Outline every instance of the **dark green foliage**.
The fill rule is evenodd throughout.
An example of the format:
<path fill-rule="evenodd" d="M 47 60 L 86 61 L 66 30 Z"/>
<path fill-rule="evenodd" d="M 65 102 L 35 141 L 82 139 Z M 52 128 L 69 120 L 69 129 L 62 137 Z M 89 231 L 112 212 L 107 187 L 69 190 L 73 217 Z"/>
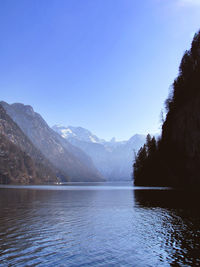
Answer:
<path fill-rule="evenodd" d="M 169 98 L 165 101 L 167 113 L 165 121 L 163 122 L 161 139 L 157 142 L 148 135 L 147 137 L 146 144 L 143 149 L 146 147 L 146 152 L 147 156 L 145 160 L 140 160 L 141 156 L 142 150 L 139 151 L 134 164 L 134 181 L 135 185 L 142 185 L 147 186 L 152 185 L 156 186 L 191 187 L 200 187 L 200 32 L 194 35 L 194 37 L 191 48 L 190 50 L 184 53 L 179 69 L 179 74 L 173 83 L 171 92 Z"/>
<path fill-rule="evenodd" d="M 137 155 L 136 155 L 134 164 L 133 167 L 134 165 L 134 170 L 135 184 L 138 184 L 139 181 L 140 183 L 142 178 L 144 175 L 144 171 L 145 171 L 144 167 L 146 162 L 147 157 L 146 146 L 145 144 L 144 146 L 139 149 L 141 150 L 139 150 Z"/>
<path fill-rule="evenodd" d="M 136 154 L 134 165 L 133 164 L 134 170 L 134 184 L 138 186 L 163 186 L 163 179 L 160 179 L 160 175 L 162 171 L 165 167 L 162 161 L 159 156 L 159 142 L 156 141 L 155 137 L 151 137 L 148 133 L 146 140 L 146 144 L 139 150 L 137 156 Z"/>

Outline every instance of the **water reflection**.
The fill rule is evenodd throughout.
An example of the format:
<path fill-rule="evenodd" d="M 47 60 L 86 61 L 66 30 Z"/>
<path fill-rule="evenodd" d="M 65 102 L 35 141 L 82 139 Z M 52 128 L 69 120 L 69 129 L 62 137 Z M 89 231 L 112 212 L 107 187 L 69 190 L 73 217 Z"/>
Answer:
<path fill-rule="evenodd" d="M 160 237 L 162 237 L 162 246 L 165 250 L 168 255 L 168 261 L 171 266 L 200 266 L 200 211 L 199 206 L 200 200 L 200 196 L 198 192 L 191 192 L 179 190 L 135 190 L 134 193 L 135 201 L 135 205 L 144 209 L 146 209 L 159 213 L 159 215 L 163 214 L 163 216 L 159 216 L 160 221 L 162 229 L 160 229 Z"/>
<path fill-rule="evenodd" d="M 189 201 L 184 201 L 187 199 L 182 193 L 169 190 L 136 190 L 120 187 L 115 190 L 111 187 L 106 189 L 98 186 L 98 189 L 85 188 L 69 190 L 69 186 L 66 190 L 44 190 L 44 186 L 40 190 L 0 188 L 0 261 L 3 266 L 25 266 L 29 265 L 40 266 L 146 266 L 196 266 L 200 265 L 199 257 L 200 219 L 198 211 L 198 205 L 189 205 Z"/>
<path fill-rule="evenodd" d="M 140 189 L 138 190 L 134 190 L 135 202 L 139 205 L 143 207 L 153 207 L 174 208 L 182 208 L 186 209 L 188 208 L 194 210 L 199 210 L 200 196 L 199 192 L 192 191 L 176 190 L 170 189 L 172 190 L 159 189 L 161 190 L 152 190 L 150 189 L 146 190 Z"/>

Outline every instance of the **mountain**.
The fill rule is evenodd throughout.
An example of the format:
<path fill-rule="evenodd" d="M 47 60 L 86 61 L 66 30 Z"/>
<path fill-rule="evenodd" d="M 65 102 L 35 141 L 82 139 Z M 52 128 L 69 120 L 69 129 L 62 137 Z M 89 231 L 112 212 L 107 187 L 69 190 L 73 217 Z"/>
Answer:
<path fill-rule="evenodd" d="M 141 185 L 168 186 L 200 189 L 200 104 L 200 30 L 199 33 L 195 34 L 190 50 L 186 51 L 182 58 L 179 70 L 179 75 L 175 80 L 172 87 L 172 91 L 166 102 L 167 115 L 162 127 L 162 133 L 160 141 L 155 144 L 155 140 L 148 138 L 147 143 L 140 152 L 137 157 L 137 168 L 135 168 L 135 185 Z"/>
<path fill-rule="evenodd" d="M 100 139 L 95 135 L 93 134 L 88 130 L 81 127 L 76 127 L 70 126 L 66 127 L 61 125 L 56 125 L 52 127 L 53 129 L 54 130 L 59 133 L 62 137 L 69 140 L 71 139 L 75 139 L 80 141 L 96 143 L 102 143 L 106 141 L 102 139 Z"/>
<path fill-rule="evenodd" d="M 18 183 L 27 184 L 34 183 L 38 183 L 57 182 L 56 171 L 51 164 L 44 157 L 34 146 L 21 130 L 6 113 L 3 107 L 0 104 L 0 183 Z"/>
<path fill-rule="evenodd" d="M 68 141 L 75 146 L 81 149 L 91 157 L 96 167 L 103 176 L 109 181 L 120 181 L 131 180 L 132 174 L 132 167 L 134 155 L 134 149 L 136 152 L 144 144 L 145 140 L 145 135 L 135 135 L 127 141 L 116 142 L 113 137 L 109 142 L 99 138 L 86 129 L 79 127 L 74 127 L 70 126 L 68 127 L 56 125 L 51 128 L 59 134 Z"/>
<path fill-rule="evenodd" d="M 44 120 L 38 113 L 34 112 L 33 107 L 19 103 L 15 103 L 11 105 L 5 102 L 0 102 L 10 117 L 14 120 L 24 133 L 31 141 L 53 165 L 57 167 L 60 172 L 64 174 L 62 177 L 64 181 L 68 180 L 73 181 L 103 181 L 103 178 L 95 167 L 90 157 L 81 150 L 71 144 L 50 128 Z"/>

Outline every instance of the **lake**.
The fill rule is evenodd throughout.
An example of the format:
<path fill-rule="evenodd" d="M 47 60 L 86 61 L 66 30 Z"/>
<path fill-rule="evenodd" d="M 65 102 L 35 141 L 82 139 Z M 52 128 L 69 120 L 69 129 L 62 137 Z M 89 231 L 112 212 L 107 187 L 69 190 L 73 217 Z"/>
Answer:
<path fill-rule="evenodd" d="M 130 183 L 121 184 L 117 183 L 97 184 L 71 184 L 63 186 L 0 186 L 0 266 L 132 266 L 136 267 L 159 266 L 200 266 L 200 224 L 199 193 L 191 193 L 169 189 L 141 188 L 133 188 Z"/>

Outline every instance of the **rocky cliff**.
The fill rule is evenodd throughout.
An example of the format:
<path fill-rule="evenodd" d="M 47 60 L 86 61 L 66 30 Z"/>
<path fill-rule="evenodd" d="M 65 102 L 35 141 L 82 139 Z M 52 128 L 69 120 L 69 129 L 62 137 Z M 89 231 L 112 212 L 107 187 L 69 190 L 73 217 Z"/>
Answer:
<path fill-rule="evenodd" d="M 21 130 L 6 113 L 2 106 L 0 104 L 0 183 L 21 183 L 23 184 L 38 183 L 57 182 L 56 170 L 53 167 L 44 157 L 34 146 Z"/>

